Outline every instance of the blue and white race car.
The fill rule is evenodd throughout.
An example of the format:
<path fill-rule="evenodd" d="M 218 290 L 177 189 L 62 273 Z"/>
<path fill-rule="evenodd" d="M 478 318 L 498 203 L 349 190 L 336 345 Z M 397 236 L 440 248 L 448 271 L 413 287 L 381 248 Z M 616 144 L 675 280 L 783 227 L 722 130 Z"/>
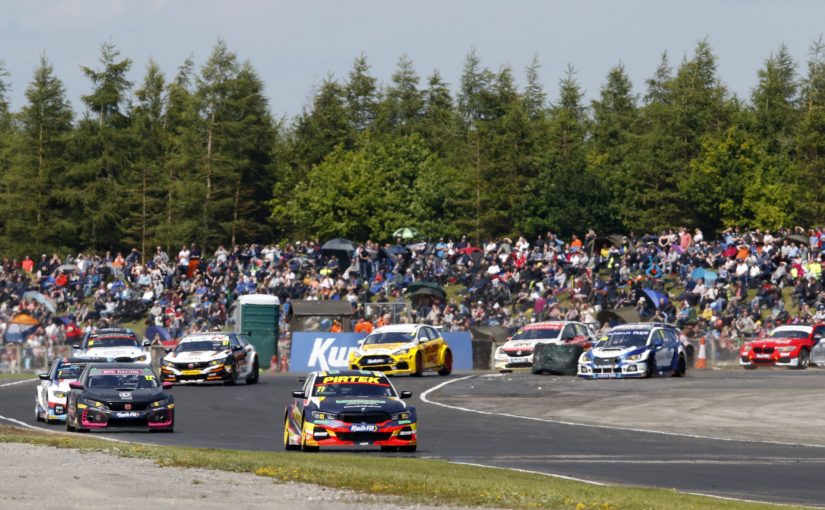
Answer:
<path fill-rule="evenodd" d="M 590 350 L 585 352 L 580 356 L 578 366 L 578 377 L 592 379 L 603 378 L 637 378 L 652 377 L 658 374 L 669 373 L 676 377 L 684 377 L 687 367 L 687 355 L 684 345 L 680 342 L 678 329 L 674 326 L 663 323 L 638 323 L 618 326 L 612 329 Z"/>

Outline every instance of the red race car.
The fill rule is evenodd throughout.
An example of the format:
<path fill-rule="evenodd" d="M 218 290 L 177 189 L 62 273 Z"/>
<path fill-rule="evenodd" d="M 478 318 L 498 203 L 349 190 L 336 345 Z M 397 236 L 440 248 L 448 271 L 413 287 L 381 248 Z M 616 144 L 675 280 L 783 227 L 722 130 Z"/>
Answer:
<path fill-rule="evenodd" d="M 753 341 L 745 343 L 740 347 L 739 360 L 740 365 L 747 369 L 753 369 L 759 366 L 782 366 L 801 369 L 807 368 L 811 362 L 811 352 L 825 333 L 825 324 L 812 325 L 786 325 L 777 327 L 766 336 Z"/>

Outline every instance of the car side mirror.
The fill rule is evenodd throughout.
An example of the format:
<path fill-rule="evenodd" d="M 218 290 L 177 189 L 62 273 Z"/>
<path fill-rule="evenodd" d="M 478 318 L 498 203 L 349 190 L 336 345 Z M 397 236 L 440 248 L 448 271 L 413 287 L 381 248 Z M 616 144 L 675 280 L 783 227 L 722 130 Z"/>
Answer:
<path fill-rule="evenodd" d="M 305 398 L 305 394 L 303 390 L 295 390 L 297 391 L 292 391 L 292 397 L 295 398 Z"/>
<path fill-rule="evenodd" d="M 365 338 L 357 341 L 357 343 L 358 347 L 362 347 L 365 341 Z"/>
<path fill-rule="evenodd" d="M 172 389 L 174 386 L 175 385 L 171 382 L 166 381 L 168 382 L 162 382 L 162 388 L 168 390 L 168 389 Z"/>
<path fill-rule="evenodd" d="M 68 386 L 72 389 L 78 390 L 82 390 L 84 387 L 82 383 L 78 381 L 71 381 Z"/>
<path fill-rule="evenodd" d="M 72 347 L 74 349 L 78 349 L 78 351 L 81 347 L 79 343 L 75 343 L 77 344 L 73 344 Z"/>
<path fill-rule="evenodd" d="M 400 392 L 400 398 L 403 399 L 408 399 L 412 397 L 412 392 L 410 391 L 405 390 Z"/>
<path fill-rule="evenodd" d="M 243 350 L 243 347 L 239 345 L 233 345 L 232 348 L 233 351 L 238 351 Z"/>
<path fill-rule="evenodd" d="M 142 342 L 142 346 L 145 347 L 150 347 L 151 345 L 151 341 L 148 339 L 144 339 Z"/>
<path fill-rule="evenodd" d="M 164 347 L 164 352 L 167 353 L 167 354 L 172 352 L 173 350 L 173 348 L 169 347 Z"/>
<path fill-rule="evenodd" d="M 661 347 L 663 346 L 663 342 L 661 339 L 657 339 L 652 342 L 653 347 Z"/>
<path fill-rule="evenodd" d="M 47 373 L 41 373 L 37 376 L 42 380 L 49 380 L 49 374 Z"/>

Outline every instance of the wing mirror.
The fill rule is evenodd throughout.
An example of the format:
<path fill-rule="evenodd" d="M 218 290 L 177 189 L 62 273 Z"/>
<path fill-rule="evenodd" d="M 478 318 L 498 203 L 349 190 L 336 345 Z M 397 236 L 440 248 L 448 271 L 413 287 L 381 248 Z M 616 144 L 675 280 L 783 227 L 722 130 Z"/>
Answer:
<path fill-rule="evenodd" d="M 84 387 L 82 383 L 78 381 L 71 381 L 70 383 L 69 381 L 69 386 L 71 389 L 80 390 L 84 389 Z"/>
<path fill-rule="evenodd" d="M 168 389 L 172 389 L 174 386 L 175 385 L 171 382 L 170 382 L 167 381 L 162 383 L 162 388 L 168 390 Z"/>
<path fill-rule="evenodd" d="M 142 342 L 142 346 L 145 347 L 150 347 L 151 345 L 151 341 L 148 339 L 144 339 Z"/>
<path fill-rule="evenodd" d="M 305 398 L 305 394 L 303 390 L 295 390 L 297 391 L 292 391 L 292 397 L 295 398 Z"/>
<path fill-rule="evenodd" d="M 364 338 L 357 341 L 357 344 L 359 348 L 362 347 L 365 341 L 365 338 Z"/>
<path fill-rule="evenodd" d="M 47 373 L 40 373 L 38 376 L 40 380 L 49 380 L 49 374 Z"/>
<path fill-rule="evenodd" d="M 663 342 L 662 339 L 654 339 L 652 345 L 654 347 L 661 347 L 663 346 Z"/>
<path fill-rule="evenodd" d="M 78 349 L 78 351 L 81 347 L 79 343 L 75 343 L 77 344 L 73 344 L 72 347 L 74 349 Z"/>
<path fill-rule="evenodd" d="M 400 398 L 403 399 L 408 399 L 412 397 L 412 392 L 410 391 L 405 390 L 400 392 Z"/>

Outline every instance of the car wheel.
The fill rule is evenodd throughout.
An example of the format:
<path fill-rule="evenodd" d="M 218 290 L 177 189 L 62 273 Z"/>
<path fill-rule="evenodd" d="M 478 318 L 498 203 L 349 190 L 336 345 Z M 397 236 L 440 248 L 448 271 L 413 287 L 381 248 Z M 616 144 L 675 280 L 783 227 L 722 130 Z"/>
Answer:
<path fill-rule="evenodd" d="M 647 363 L 647 367 L 646 378 L 650 378 L 654 377 L 657 372 L 657 370 L 655 358 L 652 353 L 648 359 Z"/>
<path fill-rule="evenodd" d="M 679 357 L 676 368 L 673 374 L 674 377 L 683 377 L 686 372 L 687 364 L 685 356 L 679 353 Z"/>
<path fill-rule="evenodd" d="M 235 385 L 237 380 L 237 365 L 233 363 L 232 367 L 232 371 L 230 379 L 223 381 L 225 385 L 229 385 L 230 386 Z"/>
<path fill-rule="evenodd" d="M 416 452 L 417 448 L 417 445 L 406 445 L 404 446 L 400 446 L 398 447 L 400 452 L 404 452 L 411 453 Z"/>
<path fill-rule="evenodd" d="M 35 412 L 35 418 L 37 422 L 41 422 L 44 421 L 43 417 L 41 417 L 37 404 L 36 403 Z"/>
<path fill-rule="evenodd" d="M 74 432 L 75 430 L 72 424 L 72 420 L 67 415 L 66 424 L 66 430 L 69 432 Z"/>
<path fill-rule="evenodd" d="M 452 370 L 452 365 L 453 363 L 451 351 L 447 350 L 444 356 L 444 364 L 438 372 L 439 376 L 447 376 L 451 374 Z"/>
<path fill-rule="evenodd" d="M 415 359 L 415 370 L 412 375 L 419 377 L 423 375 L 424 368 L 423 365 L 423 357 L 421 352 L 417 352 Z"/>
<path fill-rule="evenodd" d="M 797 366 L 796 368 L 801 370 L 805 369 L 809 366 L 810 362 L 810 355 L 808 349 L 802 348 L 799 353 L 797 360 Z"/>
<path fill-rule="evenodd" d="M 259 365 L 257 356 L 256 356 L 253 363 L 252 371 L 249 377 L 245 379 L 247 385 L 253 384 L 257 384 L 259 380 Z"/>
<path fill-rule="evenodd" d="M 302 421 L 301 432 L 302 437 L 301 441 L 301 445 L 300 447 L 303 452 L 312 452 L 310 453 L 318 452 L 320 448 L 319 446 L 310 446 L 306 444 L 305 438 L 303 433 L 304 425 Z"/>

